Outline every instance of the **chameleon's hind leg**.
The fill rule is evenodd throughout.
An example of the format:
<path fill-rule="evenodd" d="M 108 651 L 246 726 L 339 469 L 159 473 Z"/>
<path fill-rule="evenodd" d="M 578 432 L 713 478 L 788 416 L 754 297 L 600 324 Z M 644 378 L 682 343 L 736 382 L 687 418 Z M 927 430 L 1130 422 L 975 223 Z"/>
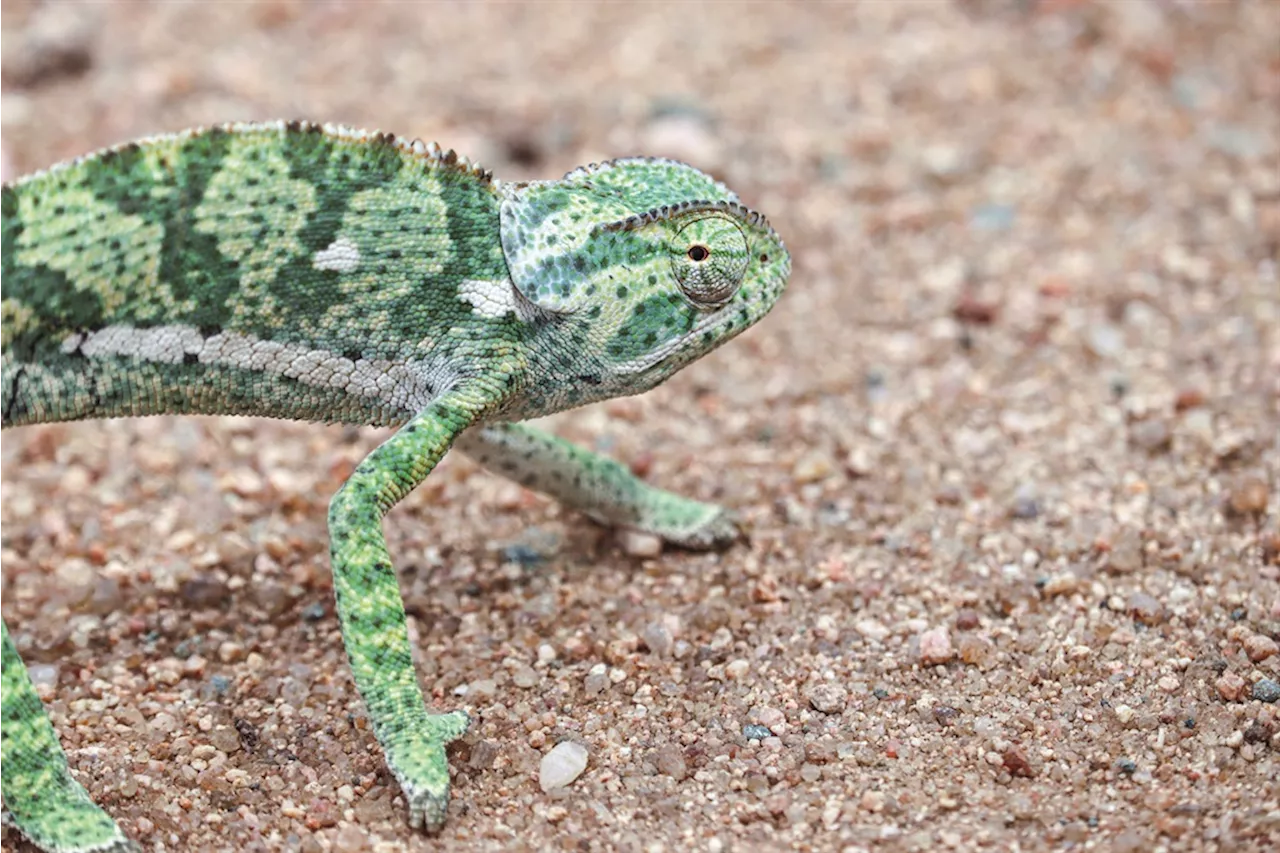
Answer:
<path fill-rule="evenodd" d="M 138 849 L 125 836 L 114 820 L 91 800 L 89 794 L 71 775 L 65 754 L 5 625 L 0 623 L 3 639 L 0 705 L 0 779 L 6 812 L 5 819 L 39 848 L 50 853 L 79 853 L 85 851 L 119 853 Z"/>
<path fill-rule="evenodd" d="M 455 445 L 489 470 L 546 494 L 604 524 L 628 527 L 651 533 L 676 546 L 701 550 L 727 546 L 742 535 L 731 512 L 721 507 L 688 499 L 645 483 L 616 461 L 600 456 L 534 427 L 518 423 L 506 423 L 472 429 L 459 438 Z"/>

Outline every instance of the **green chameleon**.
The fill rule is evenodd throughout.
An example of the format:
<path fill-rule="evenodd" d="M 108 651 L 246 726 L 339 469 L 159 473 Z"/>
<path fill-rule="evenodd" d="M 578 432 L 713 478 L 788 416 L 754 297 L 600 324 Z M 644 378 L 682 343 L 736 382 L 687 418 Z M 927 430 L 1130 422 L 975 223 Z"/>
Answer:
<path fill-rule="evenodd" d="M 388 765 L 405 794 L 410 826 L 435 831 L 443 825 L 450 793 L 445 746 L 468 729 L 466 712 L 429 713 L 415 675 L 403 603 L 382 530 L 382 518 L 456 446 L 484 466 L 607 523 L 648 531 L 679 547 L 723 547 L 740 534 L 729 512 L 648 486 L 619 465 L 517 421 L 648 389 L 757 322 L 780 298 L 790 271 L 789 253 L 762 216 L 742 206 L 725 186 L 687 164 L 656 158 L 622 159 L 576 169 L 555 182 L 503 183 L 450 150 L 337 126 L 279 122 L 222 126 L 144 139 L 50 168 L 3 187 L 3 427 L 93 418 L 163 414 L 232 414 L 399 427 L 354 470 L 332 499 L 327 517 L 337 611 L 352 672 Z M 122 831 L 75 779 L 6 627 L 3 638 L 3 793 L 8 820 L 39 847 L 54 852 L 134 849 Z"/>

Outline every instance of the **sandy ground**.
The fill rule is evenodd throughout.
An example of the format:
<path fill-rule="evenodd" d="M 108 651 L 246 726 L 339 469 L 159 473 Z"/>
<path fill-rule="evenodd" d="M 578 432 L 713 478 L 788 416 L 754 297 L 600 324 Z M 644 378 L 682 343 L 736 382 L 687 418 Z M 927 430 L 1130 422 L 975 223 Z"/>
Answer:
<path fill-rule="evenodd" d="M 628 462 L 653 482 L 738 508 L 752 527 L 752 542 L 720 555 L 656 554 L 452 457 L 388 519 L 426 688 L 436 708 L 469 707 L 476 723 L 450 756 L 457 777 L 449 824 L 434 843 L 412 836 L 349 677 L 333 612 L 324 521 L 327 499 L 381 432 L 235 419 L 161 419 L 27 429 L 3 436 L 3 606 L 81 780 L 151 850 L 931 850 L 936 849 L 1261 850 L 1280 842 L 1280 528 L 1280 2 L 1073 2 L 496 6 L 431 3 L 14 3 L 3 14 L 3 138 L 10 175 L 139 135 L 225 120 L 304 117 L 376 127 L 452 145 L 508 178 L 554 177 L 583 162 L 634 153 L 675 156 L 712 170 L 770 218 L 795 255 L 792 285 L 771 317 L 652 394 L 552 418 L 558 432 Z M 589 749 L 589 768 L 570 787 L 545 795 L 537 784 L 541 756 L 566 738 Z"/>

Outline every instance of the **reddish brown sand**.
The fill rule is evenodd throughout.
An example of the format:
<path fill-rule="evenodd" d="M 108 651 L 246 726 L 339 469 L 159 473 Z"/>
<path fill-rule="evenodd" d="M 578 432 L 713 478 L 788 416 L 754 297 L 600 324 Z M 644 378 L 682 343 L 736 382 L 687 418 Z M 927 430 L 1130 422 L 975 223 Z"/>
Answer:
<path fill-rule="evenodd" d="M 450 756 L 457 777 L 448 825 L 434 845 L 413 838 L 351 683 L 333 613 L 324 520 L 327 499 L 381 432 L 237 419 L 163 419 L 6 431 L 3 442 L 3 611 L 49 705 L 79 778 L 148 850 L 1049 850 L 1274 850 L 1280 839 L 1280 654 L 1280 277 L 1280 2 L 1030 2 L 541 6 L 335 3 L 14 3 L 3 13 L 3 138 L 8 176 L 139 135 L 225 120 L 308 117 L 440 140 L 510 178 L 554 177 L 583 162 L 634 153 L 677 156 L 714 171 L 770 217 L 795 254 L 792 288 L 761 326 L 651 394 L 553 418 L 556 431 L 627 462 L 654 482 L 740 509 L 753 540 L 722 555 L 656 554 L 646 538 L 618 536 L 452 457 L 386 522 L 416 636 L 420 676 L 436 708 L 469 707 L 476 723 Z M 545 795 L 537 782 L 540 757 L 565 738 L 588 747 L 588 770 L 567 788 Z"/>

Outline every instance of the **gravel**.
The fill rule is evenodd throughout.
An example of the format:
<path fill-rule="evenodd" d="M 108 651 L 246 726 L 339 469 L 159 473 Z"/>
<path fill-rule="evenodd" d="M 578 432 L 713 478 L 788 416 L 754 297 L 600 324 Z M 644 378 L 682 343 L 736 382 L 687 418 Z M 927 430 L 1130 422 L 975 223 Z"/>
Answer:
<path fill-rule="evenodd" d="M 572 783 L 585 771 L 588 763 L 588 749 L 577 742 L 565 741 L 556 745 L 541 758 L 539 773 L 539 784 L 544 793 L 562 788 Z"/>
<path fill-rule="evenodd" d="M 692 554 L 598 526 L 452 456 L 385 523 L 407 605 L 420 678 L 433 710 L 468 708 L 473 727 L 450 751 L 455 797 L 435 849 L 545 849 L 571 843 L 596 850 L 1275 849 L 1280 809 L 1280 653 L 1280 271 L 1280 4 L 1146 2 L 763 4 L 540 6 L 304 3 L 56 4 L 5 4 L 3 143 L 7 176 L 133 137 L 215 121 L 306 116 L 440 140 L 513 180 L 555 177 L 582 163 L 633 153 L 690 158 L 723 178 L 782 233 L 795 258 L 792 287 L 765 322 L 652 393 L 550 418 L 547 426 L 662 485 L 739 511 L 752 539 L 720 554 Z M 346 664 L 332 607 L 325 520 L 328 497 L 387 432 L 229 418 L 158 418 L 6 431 L 3 444 L 3 613 L 50 706 L 76 775 L 148 850 L 417 850 L 401 796 L 382 763 Z M 591 766 L 566 787 L 542 791 L 543 757 L 582 747 Z"/>
<path fill-rule="evenodd" d="M 1269 678 L 1263 678 L 1254 683 L 1252 690 L 1252 698 L 1259 701 L 1269 703 L 1274 703 L 1280 700 L 1280 682 Z"/>

